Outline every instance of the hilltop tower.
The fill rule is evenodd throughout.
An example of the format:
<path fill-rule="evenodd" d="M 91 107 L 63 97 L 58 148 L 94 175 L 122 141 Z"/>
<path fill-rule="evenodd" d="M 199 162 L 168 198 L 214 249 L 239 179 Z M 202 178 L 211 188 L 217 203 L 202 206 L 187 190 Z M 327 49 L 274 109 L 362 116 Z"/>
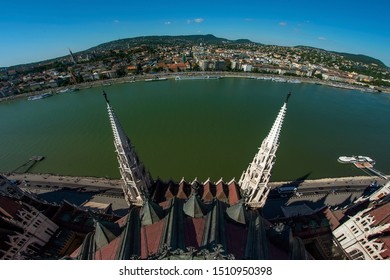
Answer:
<path fill-rule="evenodd" d="M 279 138 L 282 126 L 286 113 L 288 100 L 291 94 L 289 93 L 284 104 L 281 108 L 277 117 L 267 137 L 263 141 L 259 149 L 258 153 L 254 156 L 253 160 L 249 165 L 246 171 L 244 171 L 239 181 L 239 183 L 242 192 L 246 198 L 246 203 L 252 208 L 260 208 L 264 205 L 270 190 L 268 186 L 268 183 L 271 176 L 271 171 L 276 159 L 276 152 L 279 145 Z"/>
<path fill-rule="evenodd" d="M 71 50 L 69 48 L 70 58 L 72 63 L 75 64 L 77 63 L 75 58 Z"/>
<path fill-rule="evenodd" d="M 134 205 L 140 206 L 144 204 L 145 200 L 149 194 L 149 189 L 153 183 L 149 173 L 145 169 L 143 163 L 139 160 L 134 147 L 121 126 L 110 104 L 105 92 L 103 91 L 107 106 L 108 113 L 114 137 L 114 144 L 119 165 L 119 169 L 124 185 L 122 186 L 125 198 L 129 206 Z"/>

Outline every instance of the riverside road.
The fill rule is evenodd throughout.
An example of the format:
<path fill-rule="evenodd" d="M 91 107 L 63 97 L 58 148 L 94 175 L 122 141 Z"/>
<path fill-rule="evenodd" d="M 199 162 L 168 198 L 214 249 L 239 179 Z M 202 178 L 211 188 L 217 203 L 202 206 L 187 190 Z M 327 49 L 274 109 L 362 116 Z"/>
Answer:
<path fill-rule="evenodd" d="M 288 182 L 272 182 L 269 184 L 271 188 L 268 199 L 263 209 L 263 213 L 264 217 L 270 219 L 284 216 L 281 207 L 301 205 L 304 204 L 314 210 L 326 206 L 334 208 L 341 208 L 347 205 L 363 195 L 367 195 L 376 190 L 369 185 L 375 181 L 379 184 L 385 184 L 386 180 L 376 177 L 360 176 L 358 177 L 331 178 L 312 180 L 300 180 Z M 54 202 L 58 203 L 65 199 L 70 202 L 79 205 L 88 201 L 93 202 L 111 204 L 114 211 L 119 215 L 125 214 L 127 206 L 122 193 L 121 180 L 112 180 L 104 178 L 74 177 L 43 174 L 4 174 L 8 179 L 17 182 L 22 189 L 35 193 L 39 196 L 50 202 Z M 282 194 L 277 193 L 277 188 L 283 186 L 292 185 L 297 187 L 296 193 Z"/>

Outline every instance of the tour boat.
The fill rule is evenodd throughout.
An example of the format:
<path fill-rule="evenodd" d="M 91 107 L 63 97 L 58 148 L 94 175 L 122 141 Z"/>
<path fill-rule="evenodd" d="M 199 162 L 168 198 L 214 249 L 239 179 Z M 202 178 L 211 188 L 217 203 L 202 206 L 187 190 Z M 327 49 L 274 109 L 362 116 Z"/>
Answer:
<path fill-rule="evenodd" d="M 52 96 L 52 94 L 53 93 L 50 92 L 46 93 L 38 95 L 28 97 L 28 100 L 37 100 L 45 98 Z"/>
<path fill-rule="evenodd" d="M 362 163 L 366 162 L 368 163 L 375 164 L 375 161 L 369 157 L 365 156 L 340 156 L 338 159 L 339 162 L 342 163 Z"/>

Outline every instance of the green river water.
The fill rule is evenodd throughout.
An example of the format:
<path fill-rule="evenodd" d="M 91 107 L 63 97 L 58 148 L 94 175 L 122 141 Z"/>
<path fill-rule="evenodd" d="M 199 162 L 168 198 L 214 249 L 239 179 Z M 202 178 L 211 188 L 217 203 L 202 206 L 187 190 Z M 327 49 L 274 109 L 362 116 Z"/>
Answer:
<path fill-rule="evenodd" d="M 282 130 L 276 164 L 273 170 L 272 181 L 290 180 L 309 175 L 309 178 L 336 177 L 364 174 L 351 166 L 338 163 L 337 158 L 341 155 L 367 155 L 378 161 L 375 167 L 385 173 L 390 174 L 390 94 L 371 94 L 353 90 L 338 89 L 314 84 L 294 84 L 238 78 L 226 78 L 217 80 L 193 80 L 127 83 L 112 85 L 105 88 L 111 103 L 125 130 L 135 146 L 140 158 L 154 177 L 179 180 L 184 177 L 188 180 L 210 178 L 215 181 L 222 177 L 227 181 L 234 177 L 238 180 L 241 174 L 253 157 L 271 127 L 288 92 L 293 93 L 288 105 L 287 114 Z M 118 178 L 119 174 L 106 107 L 101 88 L 91 88 L 71 93 L 59 94 L 49 98 L 33 101 L 22 99 L 0 103 L 0 172 L 8 172 L 27 162 L 32 155 L 42 155 L 46 157 L 29 172 L 81 176 L 90 176 Z"/>

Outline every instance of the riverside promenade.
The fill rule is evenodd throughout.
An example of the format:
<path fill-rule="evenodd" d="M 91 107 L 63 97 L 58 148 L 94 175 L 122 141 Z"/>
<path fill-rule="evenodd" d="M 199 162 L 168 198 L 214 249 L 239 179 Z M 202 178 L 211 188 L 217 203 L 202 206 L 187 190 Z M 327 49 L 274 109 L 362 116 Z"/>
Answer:
<path fill-rule="evenodd" d="M 284 216 L 282 207 L 305 204 L 313 209 L 318 209 L 325 206 L 333 207 L 343 207 L 365 194 L 371 188 L 367 187 L 375 180 L 379 184 L 384 184 L 387 182 L 379 177 L 360 176 L 355 177 L 329 178 L 310 180 L 296 180 L 281 182 L 270 182 L 271 191 L 263 210 L 264 217 L 271 219 Z M 17 184 L 24 190 L 35 194 L 45 200 L 59 204 L 64 200 L 81 206 L 87 203 L 95 205 L 111 206 L 115 214 L 121 216 L 125 215 L 128 210 L 128 206 L 124 198 L 122 190 L 122 180 L 118 179 L 97 178 L 91 177 L 76 177 L 45 174 L 37 174 L 26 173 L 22 174 L 3 174 L 7 179 L 17 181 Z M 283 195 L 278 194 L 276 188 L 286 185 L 293 185 L 297 187 L 297 191 L 295 194 Z"/>
<path fill-rule="evenodd" d="M 10 180 L 16 180 L 28 182 L 35 184 L 46 184 L 68 185 L 76 187 L 84 186 L 82 187 L 116 188 L 121 189 L 122 180 L 118 179 L 113 179 L 90 177 L 77 177 L 46 174 L 22 173 L 23 174 L 14 173 L 12 174 L 2 174 Z M 326 178 L 321 179 L 282 181 L 284 182 L 270 182 L 269 185 L 272 188 L 276 188 L 283 185 L 293 184 L 299 186 L 300 189 L 311 188 L 328 188 L 348 186 L 368 186 L 371 182 L 376 181 L 380 184 L 384 184 L 385 180 L 377 177 L 363 176 L 356 176 L 352 177 Z"/>
<path fill-rule="evenodd" d="M 174 80 L 176 76 L 181 76 L 185 77 L 192 76 L 217 76 L 229 78 L 278 78 L 299 80 L 300 82 L 305 83 L 317 84 L 339 88 L 359 90 L 365 92 L 373 92 L 369 87 L 355 84 L 335 82 L 327 80 L 297 76 L 289 76 L 274 74 L 268 74 L 249 72 L 210 71 L 188 71 L 190 72 L 168 73 L 145 74 L 141 75 L 130 75 L 125 77 L 94 81 L 81 83 L 64 87 L 60 87 L 50 90 L 54 94 L 60 94 L 61 91 L 72 87 L 76 90 L 89 89 L 89 88 L 107 86 L 115 84 L 134 82 L 144 82 L 145 80 L 152 79 L 156 77 L 165 78 Z M 44 89 L 38 91 L 28 92 L 16 95 L 0 98 L 0 103 L 11 100 L 25 98 L 45 93 L 51 89 Z M 384 93 L 390 93 L 390 88 L 378 87 L 379 90 Z"/>
<path fill-rule="evenodd" d="M 88 187 L 95 187 L 112 188 L 116 188 L 121 189 L 121 185 L 122 181 L 118 179 L 97 178 L 93 177 L 80 177 L 66 176 L 47 174 L 21 173 L 23 174 L 14 173 L 10 174 L 3 174 L 6 178 L 10 180 L 14 180 L 25 181 L 26 183 L 37 184 L 63 185 L 70 185 L 76 187 L 81 187 L 79 186 Z"/>

